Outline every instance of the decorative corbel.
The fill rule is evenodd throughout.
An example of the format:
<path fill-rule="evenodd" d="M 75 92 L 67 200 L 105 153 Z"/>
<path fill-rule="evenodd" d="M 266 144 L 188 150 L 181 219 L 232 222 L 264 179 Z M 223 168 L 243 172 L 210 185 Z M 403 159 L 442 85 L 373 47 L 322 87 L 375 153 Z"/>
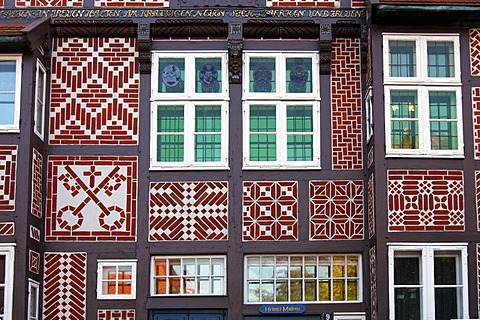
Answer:
<path fill-rule="evenodd" d="M 320 42 L 319 46 L 320 58 L 320 74 L 327 75 L 331 73 L 332 38 L 332 24 L 320 24 Z"/>
<path fill-rule="evenodd" d="M 242 60 L 243 44 L 242 39 L 243 35 L 242 28 L 242 24 L 238 23 L 229 24 L 228 50 L 229 60 L 229 80 L 230 84 L 242 84 L 242 71 L 243 65 Z"/>
<path fill-rule="evenodd" d="M 151 45 L 150 30 L 150 26 L 149 22 L 144 24 L 138 24 L 137 34 L 137 38 L 139 57 L 139 70 L 141 74 L 146 73 L 151 73 Z"/>

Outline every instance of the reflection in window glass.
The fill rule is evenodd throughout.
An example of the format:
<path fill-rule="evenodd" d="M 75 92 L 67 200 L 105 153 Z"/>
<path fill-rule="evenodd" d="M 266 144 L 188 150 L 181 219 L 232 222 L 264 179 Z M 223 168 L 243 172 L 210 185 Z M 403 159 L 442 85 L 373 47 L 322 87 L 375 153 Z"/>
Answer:
<path fill-rule="evenodd" d="M 397 149 L 419 149 L 419 129 L 418 125 L 419 121 L 418 106 L 418 95 L 416 91 L 412 90 L 390 90 L 391 132 L 391 147 Z"/>

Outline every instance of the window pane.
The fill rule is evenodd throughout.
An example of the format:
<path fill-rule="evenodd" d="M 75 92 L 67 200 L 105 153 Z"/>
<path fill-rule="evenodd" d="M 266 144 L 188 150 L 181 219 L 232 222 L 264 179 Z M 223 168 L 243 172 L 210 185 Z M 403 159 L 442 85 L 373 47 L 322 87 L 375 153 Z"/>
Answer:
<path fill-rule="evenodd" d="M 184 58 L 159 58 L 159 81 L 158 93 L 184 93 L 185 68 L 185 63 Z"/>
<path fill-rule="evenodd" d="M 13 92 L 15 91 L 16 79 L 16 62 L 14 61 L 0 61 L 0 93 L 9 92 Z"/>
<path fill-rule="evenodd" d="M 263 280 L 261 289 L 262 297 L 262 302 L 273 302 L 274 300 L 274 285 L 273 281 L 264 281 Z"/>
<path fill-rule="evenodd" d="M 440 256 L 434 258 L 434 271 L 435 285 L 457 285 L 457 266 L 456 257 L 444 257 Z"/>
<path fill-rule="evenodd" d="M 458 301 L 457 288 L 435 288 L 435 320 L 445 320 L 456 319 L 462 316 L 457 314 L 457 307 Z"/>
<path fill-rule="evenodd" d="M 155 260 L 155 276 L 163 276 L 167 275 L 166 272 L 166 261 L 165 259 L 161 259 L 159 260 Z"/>
<path fill-rule="evenodd" d="M 259 302 L 260 300 L 260 286 L 259 282 L 249 282 L 248 285 L 248 302 Z"/>
<path fill-rule="evenodd" d="M 276 281 L 276 301 L 279 302 L 284 302 L 289 301 L 288 286 L 288 282 L 286 281 Z"/>
<path fill-rule="evenodd" d="M 102 269 L 102 279 L 116 279 L 116 267 L 114 266 L 104 266 Z"/>
<path fill-rule="evenodd" d="M 195 58 L 196 78 L 196 93 L 216 93 L 220 92 L 222 85 L 221 73 L 222 65 L 222 58 Z"/>
<path fill-rule="evenodd" d="M 347 277 L 357 277 L 359 276 L 358 271 L 358 257 L 354 256 L 351 256 L 347 257 Z"/>
<path fill-rule="evenodd" d="M 343 257 L 339 257 L 335 256 L 333 260 L 334 265 L 333 266 L 333 276 L 334 278 L 345 277 L 345 258 Z"/>
<path fill-rule="evenodd" d="M 303 299 L 302 294 L 303 296 L 302 281 L 300 280 L 292 280 L 290 283 L 290 288 L 291 292 L 290 293 L 291 297 L 291 301 L 303 301 Z"/>
<path fill-rule="evenodd" d="M 276 161 L 276 106 L 252 106 L 250 108 L 250 153 L 250 161 Z"/>
<path fill-rule="evenodd" d="M 331 299 L 331 282 L 328 280 L 324 281 L 319 281 L 319 300 L 322 301 L 330 301 Z"/>
<path fill-rule="evenodd" d="M 212 293 L 215 294 L 222 294 L 223 292 L 223 278 L 212 278 Z"/>
<path fill-rule="evenodd" d="M 164 162 L 179 162 L 183 161 L 184 157 L 184 135 L 162 135 L 157 137 L 157 161 Z"/>
<path fill-rule="evenodd" d="M 289 271 L 288 270 L 288 257 L 283 256 L 279 256 L 277 257 L 276 258 L 276 272 L 275 276 L 278 278 L 287 278 L 288 276 Z"/>
<path fill-rule="evenodd" d="M 458 133 L 457 122 L 456 93 L 452 92 L 430 91 L 429 94 L 430 131 L 431 137 L 431 148 L 434 150 L 451 150 L 458 149 Z"/>
<path fill-rule="evenodd" d="M 196 274 L 201 275 L 210 275 L 210 260 L 208 259 L 198 259 L 197 261 L 198 267 L 197 266 L 198 273 Z"/>
<path fill-rule="evenodd" d="M 395 288 L 395 319 L 408 320 L 417 320 L 421 319 L 421 292 L 420 288 Z"/>
<path fill-rule="evenodd" d="M 418 103 L 417 92 L 413 90 L 390 90 L 390 96 L 391 130 L 391 144 L 392 148 L 409 149 L 419 149 L 419 143 L 418 112 Z"/>
<path fill-rule="evenodd" d="M 394 285 L 420 285 L 420 259 L 417 257 L 395 257 L 394 262 Z"/>
<path fill-rule="evenodd" d="M 287 134 L 287 161 L 313 161 L 313 110 L 312 106 L 287 106 L 287 133 L 312 133 L 299 135 Z"/>
<path fill-rule="evenodd" d="M 261 262 L 262 260 L 262 265 L 261 278 L 264 279 L 270 279 L 274 278 L 274 257 L 262 257 Z"/>
<path fill-rule="evenodd" d="M 248 277 L 250 279 L 260 279 L 260 258 L 254 257 L 252 257 L 247 259 Z"/>
<path fill-rule="evenodd" d="M 290 277 L 293 278 L 302 278 L 303 276 L 302 270 L 303 268 L 303 257 L 294 256 L 290 258 Z"/>
<path fill-rule="evenodd" d="M 184 106 L 158 106 L 157 115 L 157 131 L 162 133 L 173 132 L 184 132 Z"/>
<path fill-rule="evenodd" d="M 345 281 L 343 280 L 333 280 L 333 301 L 344 301 L 345 299 Z"/>
<path fill-rule="evenodd" d="M 415 41 L 394 41 L 389 41 L 390 59 L 390 77 L 416 77 L 416 45 Z"/>
<path fill-rule="evenodd" d="M 306 280 L 305 283 L 305 301 L 316 301 L 316 285 L 317 287 L 316 281 L 312 280 Z"/>
<path fill-rule="evenodd" d="M 356 280 L 347 280 L 347 300 L 351 301 L 356 300 L 358 300 L 358 281 Z"/>
<path fill-rule="evenodd" d="M 296 58 L 286 58 L 286 79 L 286 87 L 287 93 L 312 93 L 312 58 L 302 58 L 298 57 Z"/>
<path fill-rule="evenodd" d="M 220 161 L 221 157 L 221 134 L 210 134 L 213 132 L 221 132 L 221 106 L 195 106 L 195 162 L 207 162 Z"/>
<path fill-rule="evenodd" d="M 0 125 L 10 125 L 14 123 L 15 106 L 14 102 L 15 96 L 14 94 L 4 93 L 0 92 Z"/>
<path fill-rule="evenodd" d="M 250 63 L 249 78 L 250 82 L 249 87 L 250 92 L 276 92 L 276 77 L 275 62 L 275 58 L 250 58 Z"/>
<path fill-rule="evenodd" d="M 455 77 L 454 52 L 454 46 L 453 42 L 449 41 L 427 41 L 428 71 L 428 77 Z"/>
<path fill-rule="evenodd" d="M 287 161 L 313 161 L 313 135 L 287 135 Z"/>
<path fill-rule="evenodd" d="M 157 132 L 160 134 L 157 138 L 157 161 L 164 162 L 179 162 L 184 160 L 184 138 L 183 134 L 184 128 L 184 106 L 158 106 L 157 115 Z M 171 134 L 173 133 L 183 133 L 181 134 Z"/>
<path fill-rule="evenodd" d="M 223 275 L 224 273 L 224 260 L 222 259 L 212 259 L 212 274 L 215 275 Z"/>
<path fill-rule="evenodd" d="M 319 266 L 318 268 L 319 278 L 330 278 L 331 276 L 330 267 L 331 269 L 331 258 L 329 257 L 319 257 Z"/>
<path fill-rule="evenodd" d="M 196 271 L 195 263 L 195 259 L 184 259 L 183 262 L 183 274 L 186 275 L 196 275 L 195 269 Z"/>

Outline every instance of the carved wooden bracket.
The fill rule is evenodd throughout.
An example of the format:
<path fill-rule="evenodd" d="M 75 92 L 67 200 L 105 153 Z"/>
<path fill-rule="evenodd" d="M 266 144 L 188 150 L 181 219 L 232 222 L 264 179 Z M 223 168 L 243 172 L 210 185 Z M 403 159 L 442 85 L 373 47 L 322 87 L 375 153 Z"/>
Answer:
<path fill-rule="evenodd" d="M 137 34 L 137 38 L 139 57 L 139 70 L 141 74 L 147 73 L 151 73 L 151 51 L 150 28 L 150 24 L 146 23 L 147 24 L 138 24 Z"/>
<path fill-rule="evenodd" d="M 240 40 L 229 40 L 228 44 L 229 66 L 229 82 L 232 84 L 242 84 L 242 70 L 243 66 L 242 62 L 243 42 Z"/>

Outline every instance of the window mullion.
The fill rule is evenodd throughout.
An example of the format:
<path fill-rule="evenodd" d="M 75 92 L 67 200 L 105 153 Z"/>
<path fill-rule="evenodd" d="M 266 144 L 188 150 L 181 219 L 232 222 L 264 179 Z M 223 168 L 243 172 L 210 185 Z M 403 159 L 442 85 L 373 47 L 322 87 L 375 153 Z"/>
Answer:
<path fill-rule="evenodd" d="M 429 89 L 427 88 L 418 87 L 418 99 L 419 107 L 418 105 L 419 113 L 419 149 L 422 154 L 427 154 L 431 152 L 431 135 L 430 110 L 429 93 Z"/>
<path fill-rule="evenodd" d="M 426 320 L 435 319 L 435 305 L 434 272 L 434 251 L 431 247 L 427 247 L 422 250 L 422 277 L 424 281 L 422 285 L 422 298 L 423 304 L 422 308 L 424 317 Z"/>
<path fill-rule="evenodd" d="M 195 126 L 196 114 L 196 104 L 191 102 L 186 102 L 184 105 L 184 117 L 185 121 L 184 128 L 184 162 L 188 167 L 195 163 L 195 146 L 196 130 Z"/>
<path fill-rule="evenodd" d="M 287 161 L 287 136 L 288 136 L 286 123 L 287 119 L 286 112 L 287 112 L 286 103 L 282 102 L 276 102 L 276 121 L 277 125 L 275 134 L 276 134 L 277 139 L 276 143 L 277 161 L 281 166 L 286 165 Z"/>

